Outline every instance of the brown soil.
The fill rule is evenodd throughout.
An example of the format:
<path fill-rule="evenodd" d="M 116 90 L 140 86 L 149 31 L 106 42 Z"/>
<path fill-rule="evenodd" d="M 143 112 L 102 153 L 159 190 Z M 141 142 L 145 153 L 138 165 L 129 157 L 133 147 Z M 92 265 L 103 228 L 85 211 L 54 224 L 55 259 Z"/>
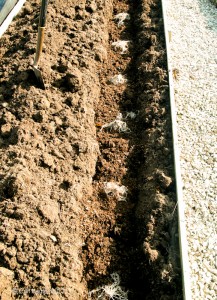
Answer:
<path fill-rule="evenodd" d="M 182 299 L 177 226 L 175 181 L 174 177 L 171 127 L 166 60 L 161 4 L 160 0 L 120 1 L 57 0 L 49 2 L 45 43 L 40 65 L 47 89 L 40 90 L 30 66 L 35 52 L 40 0 L 28 1 L 0 41 L 0 83 L 0 157 L 0 293 L 2 299 L 87 299 L 90 291 L 112 283 L 111 274 L 116 273 L 120 275 L 120 284 L 123 291 L 128 291 L 128 299 Z M 104 186 L 106 182 L 114 182 L 127 188 L 126 201 L 119 201 L 117 192 L 105 194 Z M 106 129 L 103 125 L 114 121 L 120 112 L 129 129 L 123 132 Z M 128 54 L 122 54 L 111 47 L 112 42 L 119 40 L 131 40 Z M 124 25 L 118 27 L 114 15 L 127 11 L 131 17 Z M 109 78 L 120 73 L 126 76 L 127 83 L 119 85 L 110 84 Z M 103 290 L 91 294 L 90 299 L 98 299 Z M 130 118 L 129 112 L 134 113 L 136 117 Z M 113 299 L 105 295 L 101 299 Z"/>

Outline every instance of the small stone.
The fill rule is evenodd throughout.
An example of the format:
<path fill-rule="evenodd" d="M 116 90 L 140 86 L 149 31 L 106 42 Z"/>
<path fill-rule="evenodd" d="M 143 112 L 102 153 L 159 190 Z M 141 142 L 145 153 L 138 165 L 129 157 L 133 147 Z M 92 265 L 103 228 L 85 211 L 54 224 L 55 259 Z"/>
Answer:
<path fill-rule="evenodd" d="M 57 242 L 57 238 L 53 235 L 50 236 L 50 237 L 53 242 Z"/>

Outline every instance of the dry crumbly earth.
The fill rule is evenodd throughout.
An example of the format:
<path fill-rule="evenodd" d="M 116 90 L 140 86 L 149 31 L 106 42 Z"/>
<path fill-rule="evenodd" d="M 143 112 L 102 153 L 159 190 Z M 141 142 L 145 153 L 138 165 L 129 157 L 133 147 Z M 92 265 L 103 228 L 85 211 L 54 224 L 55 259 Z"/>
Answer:
<path fill-rule="evenodd" d="M 182 299 L 177 227 L 175 181 L 173 173 L 173 159 L 169 99 L 161 2 L 157 0 L 121 1 L 86 0 L 80 1 L 58 0 L 49 2 L 47 26 L 44 49 L 40 64 L 46 85 L 46 91 L 39 88 L 31 68 L 31 63 L 34 57 L 36 42 L 40 0 L 26 1 L 23 8 L 0 41 L 0 107 L 0 198 L 0 292 L 2 299 L 88 299 L 88 292 L 112 283 L 111 274 L 116 273 L 120 275 L 120 284 L 123 291 L 128 291 L 128 299 Z M 119 201 L 117 193 L 105 193 L 104 187 L 109 181 L 128 188 L 125 201 Z M 113 122 L 121 112 L 128 130 L 124 131 L 106 129 L 103 125 Z M 129 40 L 129 51 L 123 54 L 111 47 L 112 41 Z M 131 18 L 119 26 L 113 16 L 127 11 Z M 116 74 L 123 74 L 128 82 L 118 85 L 112 84 L 109 80 Z M 91 293 L 91 299 L 97 299 L 102 291 Z"/>

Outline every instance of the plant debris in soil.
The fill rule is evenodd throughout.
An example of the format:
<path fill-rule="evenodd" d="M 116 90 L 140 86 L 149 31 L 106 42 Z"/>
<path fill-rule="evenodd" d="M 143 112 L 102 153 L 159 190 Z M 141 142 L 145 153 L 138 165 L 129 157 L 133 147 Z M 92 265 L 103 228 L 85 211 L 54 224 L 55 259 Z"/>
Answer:
<path fill-rule="evenodd" d="M 0 69 L 0 153 L 0 292 L 2 299 L 90 299 L 140 299 L 182 299 L 177 227 L 176 198 L 166 60 L 161 4 L 160 0 L 120 1 L 68 1 L 58 0 L 49 2 L 45 43 L 40 65 L 41 71 L 45 80 L 46 90 L 40 90 L 30 66 L 35 53 L 40 0 L 27 1 L 21 11 L 0 41 L 1 64 Z M 130 41 L 128 51 L 116 51 L 112 45 L 119 40 Z M 117 85 L 109 80 L 120 74 L 126 79 Z M 110 287 L 114 285 L 120 296 L 111 293 Z M 111 127 L 115 122 L 128 130 Z"/>

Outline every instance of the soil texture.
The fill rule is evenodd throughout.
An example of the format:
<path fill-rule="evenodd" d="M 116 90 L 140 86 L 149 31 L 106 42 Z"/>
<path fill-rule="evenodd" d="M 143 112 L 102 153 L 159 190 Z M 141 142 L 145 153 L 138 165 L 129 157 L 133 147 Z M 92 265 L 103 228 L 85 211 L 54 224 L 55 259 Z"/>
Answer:
<path fill-rule="evenodd" d="M 178 240 L 175 180 L 174 176 L 172 134 L 170 114 L 167 68 L 161 1 L 157 0 L 106 0 L 50 0 L 43 51 L 39 66 L 45 82 L 45 90 L 41 89 L 31 68 L 35 53 L 40 6 L 40 0 L 27 1 L 22 9 L 0 41 L 0 264 L 0 299 L 70 299 L 74 300 L 99 299 L 127 299 L 131 300 L 150 299 L 182 299 L 180 262 Z"/>

